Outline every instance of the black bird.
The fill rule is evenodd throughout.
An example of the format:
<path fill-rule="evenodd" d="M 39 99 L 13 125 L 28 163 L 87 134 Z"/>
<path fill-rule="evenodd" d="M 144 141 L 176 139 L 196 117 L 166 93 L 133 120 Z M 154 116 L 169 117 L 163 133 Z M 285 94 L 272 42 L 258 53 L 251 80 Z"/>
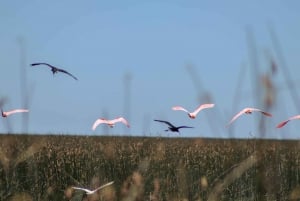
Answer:
<path fill-rule="evenodd" d="M 193 127 L 185 126 L 181 126 L 177 127 L 170 123 L 171 122 L 160 120 L 153 120 L 155 121 L 164 123 L 168 125 L 169 126 L 168 129 L 164 130 L 167 131 L 176 132 L 180 133 L 179 130 L 179 129 L 184 128 L 195 128 Z"/>
<path fill-rule="evenodd" d="M 46 66 L 50 67 L 53 74 L 53 75 L 58 72 L 61 72 L 67 74 L 72 77 L 76 80 L 78 80 L 75 76 L 65 70 L 58 68 L 47 63 L 32 63 L 31 66 L 43 65 L 47 65 Z"/>

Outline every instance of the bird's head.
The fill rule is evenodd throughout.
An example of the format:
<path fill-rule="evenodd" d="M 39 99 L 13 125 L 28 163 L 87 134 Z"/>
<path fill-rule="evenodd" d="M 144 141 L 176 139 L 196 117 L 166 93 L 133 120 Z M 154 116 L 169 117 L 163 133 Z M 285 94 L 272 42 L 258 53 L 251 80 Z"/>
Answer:
<path fill-rule="evenodd" d="M 190 113 L 188 115 L 191 119 L 195 119 L 196 117 L 196 116 Z"/>
<path fill-rule="evenodd" d="M 112 128 L 116 125 L 114 124 L 108 124 L 109 127 Z"/>
<path fill-rule="evenodd" d="M 51 70 L 53 74 L 57 73 L 58 70 L 56 69 L 58 68 L 52 67 Z"/>
<path fill-rule="evenodd" d="M 251 110 L 247 110 L 246 109 L 245 114 L 252 114 L 252 111 Z"/>
<path fill-rule="evenodd" d="M 4 112 L 2 108 L 1 109 L 1 113 L 2 117 L 7 117 L 7 116 Z"/>

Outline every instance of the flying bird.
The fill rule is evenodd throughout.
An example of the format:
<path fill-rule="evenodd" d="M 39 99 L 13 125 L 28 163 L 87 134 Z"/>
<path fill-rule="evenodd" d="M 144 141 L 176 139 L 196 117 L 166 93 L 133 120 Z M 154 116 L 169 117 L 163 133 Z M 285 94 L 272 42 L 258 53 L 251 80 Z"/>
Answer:
<path fill-rule="evenodd" d="M 104 188 L 114 183 L 114 181 L 110 182 L 95 189 L 96 190 L 91 190 L 79 187 L 72 187 L 73 189 L 85 191 L 87 195 L 88 194 L 93 194 L 99 190 Z"/>
<path fill-rule="evenodd" d="M 111 128 L 115 126 L 115 123 L 120 122 L 124 124 L 128 127 L 130 127 L 129 123 L 128 122 L 125 118 L 121 117 L 118 117 L 118 118 L 111 120 L 109 120 L 102 118 L 97 119 L 94 123 L 92 127 L 92 130 L 95 130 L 98 125 L 101 124 L 107 124 L 110 128 L 111 126 Z"/>
<path fill-rule="evenodd" d="M 252 112 L 261 112 L 263 115 L 271 117 L 273 116 L 269 113 L 268 113 L 256 108 L 245 108 L 242 110 L 233 117 L 227 125 L 228 126 L 240 116 L 244 114 L 252 114 Z"/>
<path fill-rule="evenodd" d="M 289 121 L 297 119 L 300 119 L 300 115 L 296 115 L 296 116 L 291 117 L 288 119 L 284 121 L 283 121 L 276 126 L 277 128 L 281 128 L 286 125 Z"/>
<path fill-rule="evenodd" d="M 191 119 L 195 119 L 197 114 L 202 110 L 205 109 L 214 107 L 214 104 L 203 104 L 201 105 L 197 108 L 196 109 L 194 112 L 190 112 L 184 108 L 180 106 L 175 106 L 171 108 L 174 110 L 180 110 L 185 112 L 189 114 L 188 115 Z"/>
<path fill-rule="evenodd" d="M 63 69 L 58 68 L 47 63 L 32 63 L 31 66 L 44 65 L 45 65 L 51 68 L 51 70 L 53 74 L 53 75 L 58 72 L 61 72 L 66 74 L 72 77 L 76 80 L 78 80 L 75 76 Z"/>
<path fill-rule="evenodd" d="M 164 130 L 167 131 L 176 132 L 180 133 L 179 130 L 179 129 L 184 128 L 195 128 L 193 127 L 185 126 L 181 126 L 177 127 L 170 123 L 170 122 L 162 120 L 153 120 L 155 121 L 164 123 L 168 125 L 169 126 L 168 129 Z"/>
<path fill-rule="evenodd" d="M 1 111 L 2 117 L 6 117 L 15 113 L 19 113 L 28 112 L 30 111 L 26 109 L 17 109 L 9 111 L 3 111 L 3 109 L 1 109 Z"/>

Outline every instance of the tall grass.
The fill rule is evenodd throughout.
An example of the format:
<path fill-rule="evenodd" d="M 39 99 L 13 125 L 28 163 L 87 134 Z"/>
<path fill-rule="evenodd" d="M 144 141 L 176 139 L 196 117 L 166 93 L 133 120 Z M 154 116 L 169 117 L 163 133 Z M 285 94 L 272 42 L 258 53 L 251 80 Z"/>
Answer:
<path fill-rule="evenodd" d="M 296 196 L 300 177 L 299 173 L 300 167 L 300 158 L 298 142 L 294 141 L 225 140 L 201 139 L 136 138 L 132 137 L 89 137 L 67 136 L 39 136 L 17 135 L 0 135 L 0 200 L 79 200 L 83 199 L 92 200 L 240 200 L 288 200 L 290 195 Z M 95 195 L 85 196 L 82 192 L 73 190 L 70 186 L 80 186 L 93 189 L 110 181 L 115 181 L 113 185 L 104 189 Z M 261 145 L 258 150 L 257 145 Z"/>

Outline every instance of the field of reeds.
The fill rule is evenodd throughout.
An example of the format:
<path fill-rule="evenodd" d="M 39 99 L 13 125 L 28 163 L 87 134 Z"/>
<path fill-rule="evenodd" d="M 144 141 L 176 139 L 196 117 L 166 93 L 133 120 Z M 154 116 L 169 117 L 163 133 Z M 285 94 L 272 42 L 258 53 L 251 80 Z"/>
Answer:
<path fill-rule="evenodd" d="M 267 200 L 297 200 L 300 196 L 300 147 L 298 141 L 254 140 L 198 139 L 129 137 L 40 136 L 26 135 L 0 135 L 0 200 L 107 200 L 154 200 Z M 107 187 L 92 195 L 85 195 L 83 191 L 73 190 L 72 185 L 92 189 L 111 181 L 114 181 L 113 185 Z"/>

